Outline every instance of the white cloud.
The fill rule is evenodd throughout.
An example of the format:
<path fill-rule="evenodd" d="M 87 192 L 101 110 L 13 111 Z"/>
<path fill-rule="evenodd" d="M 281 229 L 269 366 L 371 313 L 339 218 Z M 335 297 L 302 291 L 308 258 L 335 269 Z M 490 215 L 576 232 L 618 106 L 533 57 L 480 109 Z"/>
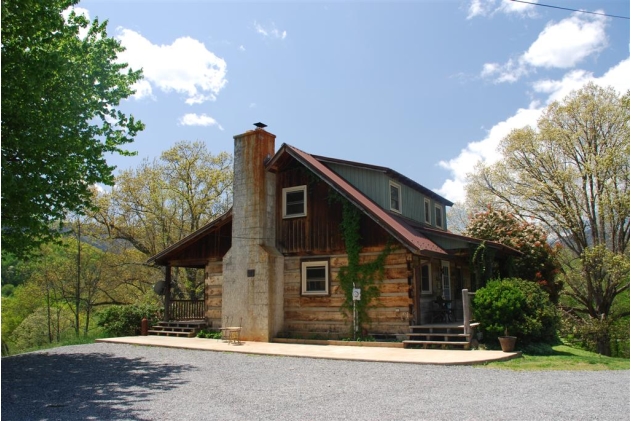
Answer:
<path fill-rule="evenodd" d="M 204 114 L 199 115 L 194 113 L 188 113 L 179 119 L 179 124 L 185 126 L 217 126 L 220 130 L 224 130 L 222 126 L 213 118 Z"/>
<path fill-rule="evenodd" d="M 620 93 L 626 92 L 631 86 L 628 75 L 631 74 L 631 58 L 622 61 L 610 69 L 601 78 L 595 78 L 592 73 L 582 70 L 576 70 L 568 73 L 560 80 L 551 80 L 547 79 L 538 81 L 532 84 L 534 91 L 548 95 L 546 105 L 554 101 L 560 101 L 564 98 L 571 92 L 580 88 L 590 81 L 605 87 L 611 86 Z"/>
<path fill-rule="evenodd" d="M 467 19 L 471 19 L 478 16 L 491 16 L 497 13 L 511 14 L 515 14 L 523 16 L 534 17 L 536 14 L 535 5 L 533 4 L 521 3 L 508 0 L 502 0 L 498 2 L 497 0 L 471 0 L 468 9 Z M 536 0 L 532 2 L 536 4 Z"/>
<path fill-rule="evenodd" d="M 287 31 L 279 31 L 273 23 L 268 27 L 265 27 L 255 21 L 254 26 L 256 32 L 262 35 L 267 38 L 270 38 L 284 40 L 287 35 Z"/>
<path fill-rule="evenodd" d="M 515 82 L 536 68 L 559 68 L 563 69 L 572 68 L 588 57 L 601 51 L 607 46 L 608 42 L 605 30 L 607 19 L 601 16 L 591 15 L 583 15 L 576 13 L 569 17 L 557 23 L 549 23 L 528 50 L 516 59 L 509 59 L 505 64 L 491 63 L 484 63 L 480 76 L 484 78 L 493 78 L 494 83 Z"/>
<path fill-rule="evenodd" d="M 185 102 L 190 105 L 215 100 L 217 95 L 227 83 L 226 74 L 226 62 L 207 49 L 203 43 L 190 37 L 183 37 L 176 39 L 171 45 L 156 45 L 135 31 L 119 27 L 117 38 L 127 50 L 119 55 L 119 61 L 128 63 L 133 70 L 143 69 L 144 80 L 141 84 L 134 87 L 137 91 L 135 97 L 138 99 L 152 94 L 154 88 L 167 92 L 175 91 L 186 96 Z"/>
<path fill-rule="evenodd" d="M 550 68 L 572 68 L 587 57 L 603 50 L 608 44 L 605 28 L 607 19 L 601 16 L 589 15 L 580 15 L 576 13 L 570 17 L 554 24 L 548 24 L 544 30 L 540 33 L 538 38 L 523 56 L 524 62 L 532 66 Z"/>
<path fill-rule="evenodd" d="M 522 77 L 529 73 L 528 67 L 524 65 L 523 60 L 520 58 L 516 60 L 510 59 L 504 64 L 492 63 L 486 63 L 483 65 L 483 69 L 479 76 L 486 78 L 493 78 L 495 83 L 506 83 L 504 82 L 512 83 L 517 81 Z"/>
<path fill-rule="evenodd" d="M 155 100 L 157 98 L 153 94 L 152 88 L 150 83 L 145 79 L 144 79 L 137 82 L 133 87 L 135 91 L 133 98 L 136 99 L 140 99 L 148 97 Z"/>
<path fill-rule="evenodd" d="M 503 0 L 497 10 L 507 14 L 518 14 L 523 16 L 534 17 L 536 16 L 536 9 L 535 5 L 531 3 L 537 3 L 537 1 L 535 0 L 530 3 L 523 3 L 507 0 Z"/>
<path fill-rule="evenodd" d="M 450 179 L 446 180 L 437 192 L 452 201 L 457 202 L 464 202 L 466 197 L 465 189 L 467 174 L 471 172 L 479 161 L 488 165 L 496 162 L 500 157 L 497 150 L 500 140 L 509 134 L 511 130 L 524 127 L 528 125 L 535 126 L 539 117 L 547 105 L 554 101 L 560 101 L 572 91 L 580 88 L 590 81 L 603 86 L 612 86 L 622 94 L 631 88 L 631 80 L 628 76 L 631 72 L 631 58 L 627 58 L 611 68 L 602 77 L 594 77 L 592 73 L 584 70 L 576 70 L 566 73 L 561 80 L 540 80 L 532 84 L 534 92 L 545 96 L 542 101 L 534 101 L 526 108 L 521 108 L 512 116 L 494 125 L 487 133 L 484 139 L 469 143 L 466 148 L 462 150 L 458 156 L 450 160 L 438 162 L 441 167 L 450 171 L 451 175 Z"/>

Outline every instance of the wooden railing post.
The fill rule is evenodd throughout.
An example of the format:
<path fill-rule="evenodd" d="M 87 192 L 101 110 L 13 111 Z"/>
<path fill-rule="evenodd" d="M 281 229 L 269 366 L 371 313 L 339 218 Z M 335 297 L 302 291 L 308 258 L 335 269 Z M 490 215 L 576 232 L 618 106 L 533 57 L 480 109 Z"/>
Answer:
<path fill-rule="evenodd" d="M 463 289 L 462 292 L 463 314 L 463 319 L 464 333 L 469 335 L 471 331 L 470 326 L 470 297 L 468 289 Z"/>
<path fill-rule="evenodd" d="M 171 266 L 167 264 L 165 272 L 165 279 L 164 302 L 164 321 L 167 322 L 171 320 Z"/>

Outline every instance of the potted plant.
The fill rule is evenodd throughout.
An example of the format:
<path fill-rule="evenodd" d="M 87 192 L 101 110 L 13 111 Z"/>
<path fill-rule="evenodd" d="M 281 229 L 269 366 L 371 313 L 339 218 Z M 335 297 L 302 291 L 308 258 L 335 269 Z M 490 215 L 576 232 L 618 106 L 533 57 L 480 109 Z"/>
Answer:
<path fill-rule="evenodd" d="M 516 336 L 510 336 L 509 333 L 508 327 L 505 327 L 504 334 L 503 336 L 499 336 L 498 339 L 500 343 L 501 348 L 503 352 L 513 352 L 515 348 L 515 344 L 517 339 Z"/>

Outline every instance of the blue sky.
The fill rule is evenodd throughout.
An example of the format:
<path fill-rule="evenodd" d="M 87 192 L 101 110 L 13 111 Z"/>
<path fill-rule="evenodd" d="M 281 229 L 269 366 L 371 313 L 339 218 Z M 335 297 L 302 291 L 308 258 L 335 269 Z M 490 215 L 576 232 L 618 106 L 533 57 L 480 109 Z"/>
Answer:
<path fill-rule="evenodd" d="M 153 159 L 180 140 L 204 141 L 211 152 L 233 151 L 233 136 L 249 130 L 254 122 L 263 121 L 277 137 L 277 147 L 286 142 L 310 153 L 390 167 L 455 202 L 463 201 L 466 175 L 478 161 L 494 162 L 498 141 L 512 129 L 535 123 L 544 106 L 591 80 L 624 91 L 631 87 L 630 36 L 629 20 L 525 4 L 507 0 L 441 1 L 437 0 L 312 2 L 286 1 L 209 1 L 83 0 L 76 7 L 92 19 L 108 20 L 108 34 L 120 40 L 127 50 L 120 58 L 135 69 L 143 68 L 145 78 L 137 87 L 137 93 L 120 107 L 145 122 L 146 128 L 129 148 L 138 152 L 138 157 L 110 157 L 109 162 L 121 169 L 137 167 L 143 158 Z M 572 1 L 548 0 L 544 4 L 629 17 L 628 0 Z"/>

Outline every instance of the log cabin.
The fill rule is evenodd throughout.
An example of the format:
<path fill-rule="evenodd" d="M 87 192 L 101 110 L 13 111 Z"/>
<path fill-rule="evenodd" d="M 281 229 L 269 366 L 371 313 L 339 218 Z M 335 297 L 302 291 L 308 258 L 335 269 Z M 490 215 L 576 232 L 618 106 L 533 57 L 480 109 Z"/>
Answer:
<path fill-rule="evenodd" d="M 199 318 L 212 327 L 239 324 L 242 340 L 271 341 L 277 338 L 348 338 L 353 329 L 361 336 L 412 338 L 415 327 L 469 320 L 466 291 L 473 291 L 480 286 L 480 276 L 470 265 L 472 253 L 483 243 L 497 260 L 519 253 L 503 245 L 456 234 L 449 231 L 445 210 L 454 203 L 390 168 L 313 155 L 285 143 L 275 150 L 276 137 L 261 126 L 234 137 L 234 188 L 232 209 L 202 228 L 150 258 L 148 263 L 165 267 L 165 320 L 177 320 L 183 314 L 170 299 L 171 267 L 203 268 L 205 273 L 205 298 L 187 318 Z M 380 256 L 384 256 L 374 284 L 379 291 L 366 305 L 367 318 L 361 326 L 353 326 L 354 314 L 348 312 L 348 292 L 343 290 L 339 275 L 350 263 L 342 228 L 345 202 L 359 214 L 359 264 L 374 261 Z"/>

